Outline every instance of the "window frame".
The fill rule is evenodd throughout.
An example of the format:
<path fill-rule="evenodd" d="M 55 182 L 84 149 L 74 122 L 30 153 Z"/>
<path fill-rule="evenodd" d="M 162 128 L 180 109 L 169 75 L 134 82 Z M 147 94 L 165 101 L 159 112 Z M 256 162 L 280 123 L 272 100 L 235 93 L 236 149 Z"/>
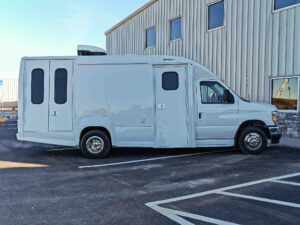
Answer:
<path fill-rule="evenodd" d="M 156 47 L 156 43 L 157 39 L 156 34 L 157 36 L 156 26 L 154 25 L 151 26 L 146 28 L 144 32 L 145 32 L 145 39 L 144 43 L 145 49 L 153 48 Z M 147 45 L 147 31 L 153 28 L 154 28 L 155 32 L 154 37 L 154 45 L 148 46 Z"/>
<path fill-rule="evenodd" d="M 296 75 L 292 76 L 288 76 L 274 77 L 270 77 L 270 81 L 269 86 L 270 84 L 269 93 L 269 103 L 272 104 L 273 90 L 272 81 L 275 80 L 284 79 L 297 78 L 298 80 L 298 93 L 297 108 L 296 110 L 292 110 L 284 109 L 285 110 L 278 109 L 278 112 L 291 113 L 295 113 L 300 112 L 300 75 Z"/>
<path fill-rule="evenodd" d="M 235 96 L 230 89 L 223 85 L 222 83 L 215 80 L 203 80 L 199 82 L 199 88 L 200 98 L 201 104 L 206 105 L 234 105 L 236 103 L 236 99 Z M 231 95 L 233 96 L 233 101 L 234 99 L 233 103 L 211 103 L 207 102 L 209 103 L 204 103 L 202 99 L 201 84 L 202 83 L 204 82 L 213 82 L 217 83 L 221 86 L 226 90 L 228 90 Z"/>
<path fill-rule="evenodd" d="M 63 105 L 67 103 L 68 101 L 68 70 L 65 68 L 56 68 L 54 74 L 54 100 L 55 104 L 59 105 Z M 56 97 L 56 72 L 59 70 L 65 70 L 66 72 L 66 88 L 65 93 L 66 91 L 66 97 L 64 102 L 62 103 L 55 101 L 57 100 Z"/>
<path fill-rule="evenodd" d="M 272 5 L 272 13 L 274 13 L 281 12 L 281 11 L 290 9 L 296 7 L 300 6 L 300 3 L 294 4 L 289 6 L 283 7 L 285 8 L 275 9 L 275 0 L 273 0 Z"/>
<path fill-rule="evenodd" d="M 30 86 L 31 84 L 30 91 L 31 95 L 30 98 L 31 104 L 36 105 L 42 105 L 44 103 L 45 99 L 45 72 L 43 68 L 34 68 L 33 70 L 32 68 L 31 75 L 31 79 Z M 35 103 L 31 100 L 33 99 L 32 97 L 33 95 L 32 96 L 33 91 L 32 93 L 33 88 L 32 90 L 33 78 L 32 80 L 33 76 L 33 71 L 35 71 L 36 70 L 41 70 L 43 73 L 43 90 L 42 101 L 39 103 Z"/>
<path fill-rule="evenodd" d="M 206 26 L 207 32 L 215 31 L 216 30 L 223 29 L 225 28 L 226 20 L 226 0 L 218 0 L 211 2 L 207 4 L 206 15 Z M 224 1 L 224 12 L 223 25 L 212 29 L 209 29 L 209 7 L 219 2 L 222 2 L 220 1 Z"/>
<path fill-rule="evenodd" d="M 181 15 L 175 17 L 173 17 L 169 19 L 169 40 L 170 42 L 174 42 L 182 39 L 183 37 L 183 28 L 182 30 L 183 19 Z M 176 19 L 180 18 L 181 18 L 180 28 L 181 32 L 181 34 L 180 38 L 172 39 L 172 21 L 176 20 Z"/>
<path fill-rule="evenodd" d="M 162 81 L 162 89 L 165 91 L 175 91 L 179 89 L 180 84 L 178 83 L 180 83 L 179 80 L 179 76 L 178 72 L 174 71 L 167 71 L 161 74 L 163 75 L 161 77 Z M 165 89 L 164 86 L 164 81 L 163 83 L 164 79 L 163 79 L 165 74 L 167 74 L 168 73 L 175 73 L 177 76 L 178 81 L 177 86 L 177 88 L 175 89 Z"/>

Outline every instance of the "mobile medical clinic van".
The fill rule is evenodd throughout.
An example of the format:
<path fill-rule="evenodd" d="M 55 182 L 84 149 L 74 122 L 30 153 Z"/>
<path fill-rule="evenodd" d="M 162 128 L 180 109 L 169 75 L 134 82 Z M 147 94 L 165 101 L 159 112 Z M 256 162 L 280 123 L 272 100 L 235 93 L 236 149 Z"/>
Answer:
<path fill-rule="evenodd" d="M 281 135 L 276 124 L 276 107 L 268 104 L 252 103 L 242 100 L 205 67 L 191 60 L 180 57 L 166 56 L 140 56 L 134 55 L 108 56 L 100 49 L 87 46 L 79 46 L 79 56 L 63 57 L 28 57 L 22 58 L 19 78 L 19 91 L 18 140 L 60 145 L 69 146 L 79 146 L 85 156 L 90 158 L 105 157 L 113 147 L 187 148 L 210 147 L 230 147 L 237 146 L 243 153 L 254 154 L 262 152 L 266 145 L 269 138 L 272 143 L 278 143 Z"/>

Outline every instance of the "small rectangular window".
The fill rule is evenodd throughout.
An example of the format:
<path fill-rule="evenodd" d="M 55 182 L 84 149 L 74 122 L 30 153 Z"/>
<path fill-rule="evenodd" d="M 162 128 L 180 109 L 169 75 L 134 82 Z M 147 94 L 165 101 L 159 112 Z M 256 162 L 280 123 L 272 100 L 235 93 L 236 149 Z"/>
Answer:
<path fill-rule="evenodd" d="M 274 0 L 274 10 L 278 10 L 284 8 L 294 5 L 299 4 L 300 2 L 300 0 Z"/>
<path fill-rule="evenodd" d="M 298 95 L 298 78 L 284 78 L 280 79 L 273 79 L 272 82 L 272 104 L 275 105 L 278 109 L 283 110 L 297 110 L 298 100 L 299 96 Z"/>
<path fill-rule="evenodd" d="M 55 91 L 54 93 L 55 103 L 59 104 L 63 104 L 67 102 L 67 70 L 63 68 L 59 68 L 61 69 L 56 69 L 55 74 Z"/>
<path fill-rule="evenodd" d="M 179 86 L 179 78 L 177 73 L 175 72 L 165 72 L 164 74 L 163 72 L 162 79 L 162 88 L 165 90 L 177 90 Z"/>
<path fill-rule="evenodd" d="M 215 28 L 220 27 L 224 25 L 224 0 L 222 1 L 220 1 L 211 5 L 209 5 L 208 10 L 208 30 L 214 29 Z"/>
<path fill-rule="evenodd" d="M 31 77 L 31 102 L 34 104 L 42 104 L 44 100 L 44 70 L 39 68 L 40 69 L 36 69 L 32 70 Z"/>
<path fill-rule="evenodd" d="M 156 33 L 155 31 L 155 27 L 153 27 L 146 30 L 146 48 L 153 46 L 155 46 L 156 39 L 155 37 Z"/>
<path fill-rule="evenodd" d="M 175 40 L 181 38 L 181 17 L 179 17 L 170 21 L 171 25 L 171 40 Z"/>

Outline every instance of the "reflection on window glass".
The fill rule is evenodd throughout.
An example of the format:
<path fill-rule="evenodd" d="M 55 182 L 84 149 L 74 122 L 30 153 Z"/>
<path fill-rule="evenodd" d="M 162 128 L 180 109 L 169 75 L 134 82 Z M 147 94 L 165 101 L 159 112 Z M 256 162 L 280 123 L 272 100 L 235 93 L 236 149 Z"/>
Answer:
<path fill-rule="evenodd" d="M 162 79 L 162 88 L 165 90 L 177 90 L 179 86 L 179 78 L 177 73 L 175 72 L 165 72 L 164 74 L 163 72 Z"/>
<path fill-rule="evenodd" d="M 281 79 L 273 79 L 272 82 L 272 104 L 275 105 L 278 109 L 285 110 L 297 110 L 298 96 L 298 78 L 285 78 Z"/>
<path fill-rule="evenodd" d="M 153 27 L 146 30 L 146 47 L 150 47 L 155 45 L 155 27 Z"/>
<path fill-rule="evenodd" d="M 55 91 L 54 95 L 55 103 L 59 104 L 63 104 L 67 102 L 67 70 L 62 68 L 61 69 L 57 69 L 55 72 Z"/>
<path fill-rule="evenodd" d="M 42 69 L 35 69 L 32 71 L 31 78 L 31 102 L 34 104 L 42 104 L 44 100 L 44 70 Z"/>
<path fill-rule="evenodd" d="M 208 28 L 209 30 L 212 29 L 223 26 L 224 24 L 224 1 L 219 1 L 221 2 L 218 2 L 209 6 L 208 9 Z"/>
<path fill-rule="evenodd" d="M 287 7 L 300 3 L 300 0 L 274 0 L 274 10 L 276 10 Z"/>
<path fill-rule="evenodd" d="M 234 103 L 234 100 L 231 94 L 230 100 L 229 102 L 227 96 L 228 92 L 227 89 L 225 89 L 222 85 L 217 82 L 213 81 L 204 81 L 200 83 L 201 95 L 201 99 L 203 104 L 230 104 Z"/>
<path fill-rule="evenodd" d="M 171 40 L 175 40 L 181 38 L 181 17 L 171 20 Z"/>

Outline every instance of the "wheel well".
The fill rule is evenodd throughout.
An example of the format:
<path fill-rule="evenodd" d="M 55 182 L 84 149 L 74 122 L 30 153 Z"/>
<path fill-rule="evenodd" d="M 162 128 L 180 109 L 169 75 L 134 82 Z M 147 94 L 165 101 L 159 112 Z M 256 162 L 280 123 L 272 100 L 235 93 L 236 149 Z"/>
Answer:
<path fill-rule="evenodd" d="M 235 144 L 237 147 L 237 142 L 239 135 L 244 128 L 249 127 L 256 127 L 262 129 L 266 134 L 269 139 L 271 137 L 270 134 L 269 130 L 267 126 L 263 121 L 255 120 L 249 120 L 251 121 L 246 121 L 242 123 L 236 133 L 235 140 Z"/>
<path fill-rule="evenodd" d="M 80 142 L 83 136 L 88 132 L 94 130 L 100 130 L 106 133 L 106 134 L 109 138 L 110 142 L 112 143 L 110 132 L 105 128 L 103 127 L 94 126 L 92 127 L 87 127 L 84 129 L 82 131 L 80 135 L 80 137 L 79 142 Z"/>

